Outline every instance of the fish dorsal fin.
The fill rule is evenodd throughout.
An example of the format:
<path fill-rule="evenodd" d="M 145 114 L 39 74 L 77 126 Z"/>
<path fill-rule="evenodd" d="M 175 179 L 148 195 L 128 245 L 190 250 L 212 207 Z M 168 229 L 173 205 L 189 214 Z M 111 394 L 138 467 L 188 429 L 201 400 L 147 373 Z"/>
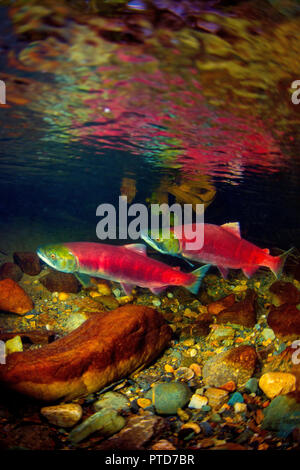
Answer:
<path fill-rule="evenodd" d="M 221 227 L 231 233 L 240 238 L 241 238 L 240 229 L 240 227 L 239 222 L 230 222 L 232 223 L 228 223 L 221 225 Z"/>
<path fill-rule="evenodd" d="M 140 244 L 136 243 L 138 244 L 132 244 L 124 245 L 124 247 L 128 249 L 143 255 L 147 256 L 146 247 L 144 244 Z"/>

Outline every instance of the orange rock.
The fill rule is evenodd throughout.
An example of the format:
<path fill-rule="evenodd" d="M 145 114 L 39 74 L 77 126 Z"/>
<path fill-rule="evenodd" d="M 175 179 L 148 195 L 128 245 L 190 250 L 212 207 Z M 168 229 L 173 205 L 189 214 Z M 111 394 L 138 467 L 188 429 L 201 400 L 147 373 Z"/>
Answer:
<path fill-rule="evenodd" d="M 8 312 L 15 313 L 21 315 L 25 314 L 33 309 L 34 305 L 32 301 L 28 295 L 16 282 L 11 279 L 5 279 L 0 282 L 0 310 Z"/>
<path fill-rule="evenodd" d="M 234 392 L 232 391 L 236 390 L 236 385 L 234 381 L 228 381 L 228 382 L 221 386 L 220 388 L 229 392 Z"/>
<path fill-rule="evenodd" d="M 232 306 L 235 302 L 235 298 L 234 294 L 231 294 L 219 300 L 213 302 L 208 305 L 208 312 L 212 315 L 217 315 L 222 311 Z"/>
<path fill-rule="evenodd" d="M 171 337 L 172 332 L 161 314 L 149 307 L 133 305 L 126 305 L 115 310 L 100 314 L 96 313 L 69 334 L 57 340 L 38 349 L 9 354 L 5 365 L 0 365 L 0 380 L 3 384 L 12 389 L 40 400 L 52 401 L 60 399 L 69 400 L 75 397 L 82 396 L 92 393 L 120 379 L 145 366 L 154 360 L 167 345 Z"/>

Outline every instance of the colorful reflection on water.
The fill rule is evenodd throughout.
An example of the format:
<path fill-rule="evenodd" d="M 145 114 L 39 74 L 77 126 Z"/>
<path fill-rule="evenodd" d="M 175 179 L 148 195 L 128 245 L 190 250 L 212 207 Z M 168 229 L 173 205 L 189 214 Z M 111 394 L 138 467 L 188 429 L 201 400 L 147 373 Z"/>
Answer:
<path fill-rule="evenodd" d="M 299 181 L 299 131 L 297 127 L 299 109 L 291 101 L 291 83 L 300 77 L 298 41 L 299 21 L 297 9 L 279 8 L 277 2 L 245 3 L 202 2 L 198 7 L 189 2 L 158 2 L 149 3 L 137 2 L 119 2 L 116 9 L 113 1 L 106 9 L 101 2 L 49 2 L 15 1 L 1 8 L 1 78 L 7 86 L 7 104 L 1 107 L 1 170 L 2 202 L 0 208 L 6 218 L 13 212 L 34 218 L 62 217 L 72 225 L 76 219 L 94 221 L 96 206 L 102 202 L 114 202 L 120 194 L 127 195 L 129 201 L 203 203 L 210 208 L 206 216 L 218 223 L 238 217 L 254 239 L 270 240 L 275 244 L 295 244 L 300 231 L 294 217 L 297 207 L 297 189 Z M 274 236 L 275 225 L 280 236 Z"/>

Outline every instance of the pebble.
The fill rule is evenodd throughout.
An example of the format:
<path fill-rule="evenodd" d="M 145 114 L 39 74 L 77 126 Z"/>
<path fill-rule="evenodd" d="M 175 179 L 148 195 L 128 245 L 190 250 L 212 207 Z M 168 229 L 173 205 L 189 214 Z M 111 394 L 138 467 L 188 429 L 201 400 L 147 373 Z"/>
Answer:
<path fill-rule="evenodd" d="M 76 293 L 80 290 L 80 286 L 79 282 L 74 275 L 70 273 L 66 273 L 58 271 L 52 271 L 52 269 L 49 273 L 44 276 L 40 277 L 40 282 L 51 292 L 75 293 Z"/>
<path fill-rule="evenodd" d="M 231 392 L 235 391 L 236 387 L 236 385 L 234 381 L 230 381 L 226 383 L 219 388 L 221 388 L 226 391 Z"/>
<path fill-rule="evenodd" d="M 98 292 L 102 295 L 111 295 L 111 291 L 112 293 L 110 286 L 105 282 L 97 282 L 97 288 Z"/>
<path fill-rule="evenodd" d="M 296 378 L 293 374 L 282 372 L 267 372 L 260 378 L 259 382 L 259 386 L 263 391 L 267 397 L 272 399 L 279 395 L 284 395 L 289 393 L 295 391 L 296 387 Z"/>
<path fill-rule="evenodd" d="M 185 346 L 189 347 L 194 346 L 195 342 L 196 341 L 192 338 L 189 338 L 185 340 L 181 343 Z"/>
<path fill-rule="evenodd" d="M 214 413 L 210 418 L 211 421 L 217 423 L 221 422 L 222 420 L 221 416 L 217 413 Z"/>
<path fill-rule="evenodd" d="M 202 409 L 203 406 L 207 405 L 208 401 L 208 399 L 207 397 L 196 394 L 193 394 L 189 403 L 188 407 L 192 409 Z"/>
<path fill-rule="evenodd" d="M 202 369 L 200 365 L 196 363 L 192 363 L 189 367 L 192 371 L 194 371 L 195 376 L 199 377 L 200 375 L 201 377 Z"/>
<path fill-rule="evenodd" d="M 164 366 L 164 369 L 167 374 L 168 373 L 174 373 L 174 369 L 171 365 L 167 364 Z"/>
<path fill-rule="evenodd" d="M 97 431 L 101 435 L 107 437 L 112 435 L 116 433 L 122 429 L 126 425 L 126 420 L 115 411 L 117 410 L 109 409 L 102 409 L 92 415 L 72 430 L 69 436 L 69 440 L 73 443 L 79 443 L 91 434 Z"/>
<path fill-rule="evenodd" d="M 6 354 L 11 354 L 11 353 L 23 351 L 23 346 L 21 338 L 18 334 L 17 336 L 6 341 L 5 346 L 5 350 Z"/>
<path fill-rule="evenodd" d="M 21 269 L 17 264 L 9 262 L 5 262 L 7 263 L 2 264 L 0 268 L 0 280 L 6 279 L 9 278 L 15 281 L 16 282 L 20 281 L 23 275 L 23 273 Z"/>
<path fill-rule="evenodd" d="M 237 402 L 235 403 L 234 404 L 234 410 L 236 414 L 245 413 L 247 410 L 247 405 L 245 403 Z"/>
<path fill-rule="evenodd" d="M 14 280 L 8 278 L 0 281 L 0 310 L 7 312 L 15 313 L 19 315 L 23 315 L 27 313 L 33 309 L 34 305 L 31 299 L 25 291 L 25 290 L 18 285 Z"/>
<path fill-rule="evenodd" d="M 176 449 L 169 441 L 165 439 L 162 439 L 157 442 L 150 448 L 153 450 L 176 450 Z"/>
<path fill-rule="evenodd" d="M 140 398 L 138 399 L 137 400 L 137 405 L 142 408 L 143 408 L 143 409 L 148 407 L 152 405 L 152 401 L 150 399 L 144 398 Z"/>
<path fill-rule="evenodd" d="M 127 410 L 129 410 L 130 405 L 127 397 L 120 393 L 114 392 L 106 392 L 101 396 L 99 400 L 98 400 L 94 403 L 94 407 L 95 411 L 98 411 L 104 408 L 110 408 L 116 411 Z"/>
<path fill-rule="evenodd" d="M 233 339 L 235 335 L 235 330 L 231 327 L 221 325 L 217 325 L 212 331 L 209 337 L 209 341 L 213 342 L 214 341 L 220 341 Z"/>
<path fill-rule="evenodd" d="M 226 382 L 233 381 L 239 386 L 241 386 L 245 384 L 253 374 L 257 359 L 256 349 L 251 346 L 245 345 L 240 345 L 242 346 L 234 347 L 222 353 L 216 354 L 206 361 L 202 370 L 204 382 L 208 385 L 215 387 L 222 387 Z"/>
<path fill-rule="evenodd" d="M 255 377 L 251 378 L 246 382 L 245 387 L 246 391 L 248 391 L 250 393 L 256 393 L 258 389 L 258 381 Z"/>
<path fill-rule="evenodd" d="M 13 256 L 14 260 L 15 263 L 20 267 L 23 272 L 29 275 L 33 276 L 37 275 L 41 272 L 41 268 L 40 261 L 38 255 L 34 252 L 14 252 Z"/>
<path fill-rule="evenodd" d="M 191 369 L 187 367 L 180 367 L 174 371 L 174 376 L 175 374 L 176 379 L 181 380 L 187 382 L 193 378 L 194 376 L 194 371 Z"/>
<path fill-rule="evenodd" d="M 154 299 L 152 302 L 152 303 L 155 307 L 159 307 L 161 304 L 161 300 L 159 299 Z"/>
<path fill-rule="evenodd" d="M 228 405 L 231 406 L 235 405 L 237 403 L 243 403 L 244 401 L 244 399 L 241 393 L 237 392 L 236 392 L 232 394 L 228 402 Z"/>
<path fill-rule="evenodd" d="M 210 387 L 205 391 L 205 395 L 208 399 L 208 402 L 211 407 L 214 408 L 222 406 L 227 400 L 228 394 L 228 392 L 224 390 L 212 387 Z"/>
<path fill-rule="evenodd" d="M 199 434 L 201 431 L 201 429 L 199 425 L 195 422 L 187 422 L 181 426 L 181 429 L 191 429 L 195 434 Z"/>
<path fill-rule="evenodd" d="M 42 415 L 48 420 L 48 422 L 56 426 L 66 428 L 72 427 L 81 419 L 82 415 L 82 407 L 78 404 L 62 404 L 59 405 L 44 407 L 40 410 Z"/>
<path fill-rule="evenodd" d="M 270 328 L 264 328 L 261 333 L 261 334 L 265 340 L 274 340 L 276 337 L 273 330 Z"/>
<path fill-rule="evenodd" d="M 269 406 L 265 409 L 264 414 L 264 419 L 262 423 L 262 428 L 278 432 L 279 437 L 286 437 L 296 428 L 300 426 L 300 405 L 295 398 L 286 395 L 284 396 L 278 396 L 272 400 Z"/>
<path fill-rule="evenodd" d="M 117 300 L 120 305 L 124 305 L 128 303 L 133 301 L 134 297 L 131 295 L 125 295 L 127 296 L 122 296 L 117 298 Z"/>
<path fill-rule="evenodd" d="M 171 382 L 165 383 L 155 384 L 151 391 L 152 393 L 152 401 L 158 414 L 164 414 L 169 415 L 177 413 L 178 408 L 183 408 L 187 403 L 189 401 L 192 394 L 190 389 L 186 384 L 179 382 Z"/>
<path fill-rule="evenodd" d="M 177 414 L 179 418 L 182 422 L 186 422 L 189 421 L 190 417 L 190 415 L 186 412 L 180 408 L 177 409 Z"/>
<path fill-rule="evenodd" d="M 187 352 L 189 357 L 195 357 L 197 354 L 198 353 L 196 349 L 195 348 L 191 348 L 190 350 L 189 348 Z"/>
<path fill-rule="evenodd" d="M 112 291 L 115 296 L 116 297 L 120 297 L 121 295 L 121 290 L 118 288 L 114 288 L 116 289 L 112 289 L 114 290 Z"/>
<path fill-rule="evenodd" d="M 62 293 L 59 293 L 58 298 L 60 301 L 64 301 L 68 299 L 69 298 L 69 294 L 64 292 L 60 292 Z"/>

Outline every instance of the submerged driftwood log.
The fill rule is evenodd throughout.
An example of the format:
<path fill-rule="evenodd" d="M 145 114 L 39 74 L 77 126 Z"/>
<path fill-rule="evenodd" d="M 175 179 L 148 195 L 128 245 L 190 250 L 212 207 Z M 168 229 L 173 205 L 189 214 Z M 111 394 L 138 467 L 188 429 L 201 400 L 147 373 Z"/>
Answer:
<path fill-rule="evenodd" d="M 13 353 L 7 356 L 5 365 L 0 365 L 0 381 L 9 388 L 40 400 L 53 401 L 60 399 L 67 400 L 92 393 L 148 364 L 158 356 L 168 343 L 171 337 L 171 330 L 164 320 L 163 316 L 153 309 L 145 306 L 127 305 L 106 313 L 95 314 L 74 331 L 52 343 L 31 351 Z"/>

